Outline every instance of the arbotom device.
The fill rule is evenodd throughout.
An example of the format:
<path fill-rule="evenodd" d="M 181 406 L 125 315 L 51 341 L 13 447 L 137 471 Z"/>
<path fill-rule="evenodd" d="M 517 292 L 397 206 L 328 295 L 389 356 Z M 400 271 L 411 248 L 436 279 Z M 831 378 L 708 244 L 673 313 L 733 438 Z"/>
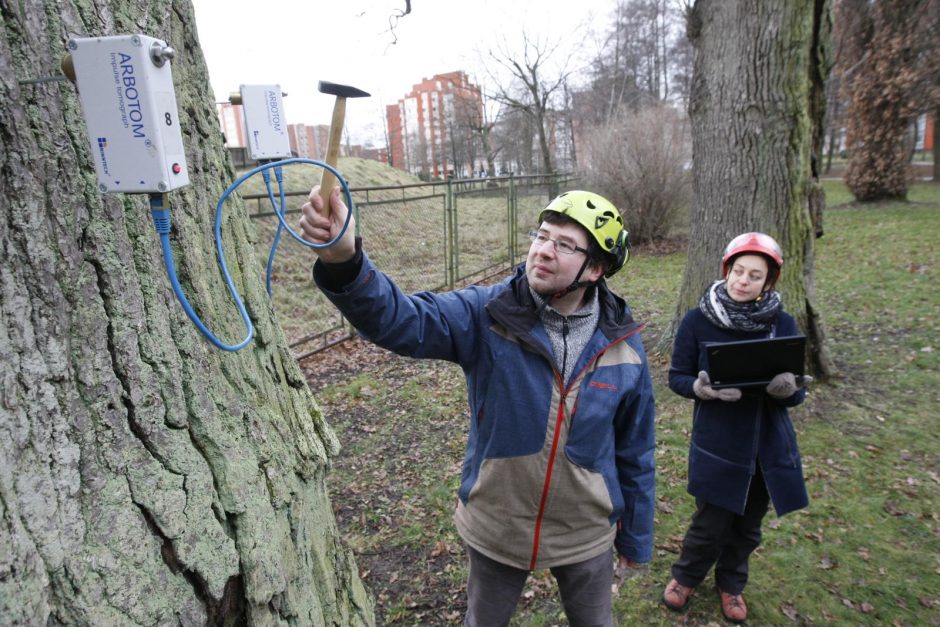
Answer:
<path fill-rule="evenodd" d="M 189 180 L 169 59 L 173 57 L 173 49 L 161 40 L 138 34 L 70 39 L 67 44 L 85 120 L 100 192 L 149 193 L 164 193 L 189 184 Z"/>
<path fill-rule="evenodd" d="M 261 161 L 291 157 L 290 147 L 281 89 L 279 85 L 240 85 L 241 102 L 246 130 L 246 139 L 249 157 L 254 160 Z"/>

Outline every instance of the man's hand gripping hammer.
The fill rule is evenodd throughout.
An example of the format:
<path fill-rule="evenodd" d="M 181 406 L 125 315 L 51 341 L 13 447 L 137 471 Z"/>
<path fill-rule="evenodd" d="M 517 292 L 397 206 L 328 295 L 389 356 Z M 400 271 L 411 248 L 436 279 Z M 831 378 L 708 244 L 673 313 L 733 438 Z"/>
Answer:
<path fill-rule="evenodd" d="M 325 162 L 335 169 L 337 165 L 345 115 L 346 98 L 365 97 L 370 96 L 370 94 L 354 87 L 323 81 L 318 82 L 318 91 L 336 96 L 332 117 L 329 135 L 328 146 Z M 330 194 L 336 182 L 336 178 L 330 170 L 323 169 L 320 186 L 320 195 L 323 201 L 323 215 L 330 215 Z"/>

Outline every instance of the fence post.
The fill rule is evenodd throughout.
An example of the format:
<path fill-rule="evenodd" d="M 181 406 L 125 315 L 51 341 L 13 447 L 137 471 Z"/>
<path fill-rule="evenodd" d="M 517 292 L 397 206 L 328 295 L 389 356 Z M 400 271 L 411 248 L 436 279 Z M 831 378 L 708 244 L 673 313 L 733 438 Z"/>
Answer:
<path fill-rule="evenodd" d="M 459 253 L 457 243 L 456 201 L 453 188 L 452 178 L 448 178 L 446 184 L 445 207 L 445 248 L 446 280 L 448 289 L 453 290 L 456 285 L 456 280 L 458 273 Z"/>
<path fill-rule="evenodd" d="M 352 212 L 355 223 L 355 236 L 362 238 L 363 222 L 361 218 L 360 205 L 353 200 L 352 206 L 347 208 Z M 340 328 L 345 328 L 347 333 L 350 338 L 356 337 L 357 332 L 351 321 L 350 321 L 337 310 L 337 312 L 340 316 Z M 366 203 L 368 207 L 368 191 Z"/>
<path fill-rule="evenodd" d="M 507 239 L 509 268 L 515 267 L 516 259 L 516 227 L 515 208 L 512 197 L 511 188 L 507 188 L 506 200 L 507 222 Z"/>
<path fill-rule="evenodd" d="M 509 178 L 508 201 L 509 209 L 509 222 L 510 234 L 509 238 L 510 246 L 510 268 L 515 267 L 518 245 L 518 204 L 514 174 L 510 171 Z"/>

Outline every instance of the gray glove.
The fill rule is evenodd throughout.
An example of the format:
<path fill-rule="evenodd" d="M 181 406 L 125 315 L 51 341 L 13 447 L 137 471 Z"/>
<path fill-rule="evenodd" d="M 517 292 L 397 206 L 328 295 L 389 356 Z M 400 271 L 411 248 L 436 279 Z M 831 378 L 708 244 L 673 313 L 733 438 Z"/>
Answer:
<path fill-rule="evenodd" d="M 693 391 L 701 400 L 712 400 L 735 401 L 741 399 L 741 390 L 738 388 L 724 388 L 716 390 L 710 384 L 710 380 L 706 371 L 700 371 L 697 378 L 693 384 Z"/>
<path fill-rule="evenodd" d="M 796 376 L 788 371 L 775 376 L 767 386 L 766 390 L 769 395 L 777 399 L 782 399 L 787 398 L 795 393 L 799 389 L 812 381 L 812 377 L 805 375 L 801 377 L 800 385 L 797 384 Z"/>

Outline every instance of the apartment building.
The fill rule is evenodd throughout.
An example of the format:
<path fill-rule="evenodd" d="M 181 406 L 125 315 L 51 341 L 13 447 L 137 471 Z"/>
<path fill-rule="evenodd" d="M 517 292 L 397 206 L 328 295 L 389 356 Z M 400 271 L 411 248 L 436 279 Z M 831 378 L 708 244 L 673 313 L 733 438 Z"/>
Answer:
<path fill-rule="evenodd" d="M 483 102 L 480 88 L 471 83 L 463 71 L 435 75 L 413 86 L 411 92 L 394 104 L 386 107 L 390 165 L 424 178 L 438 178 L 471 176 L 481 168 L 483 151 L 478 148 L 479 141 L 472 129 L 480 125 L 483 113 Z"/>
<path fill-rule="evenodd" d="M 318 160 L 325 160 L 329 138 L 329 125 L 288 124 L 288 135 L 290 148 L 293 155 L 297 157 Z"/>

